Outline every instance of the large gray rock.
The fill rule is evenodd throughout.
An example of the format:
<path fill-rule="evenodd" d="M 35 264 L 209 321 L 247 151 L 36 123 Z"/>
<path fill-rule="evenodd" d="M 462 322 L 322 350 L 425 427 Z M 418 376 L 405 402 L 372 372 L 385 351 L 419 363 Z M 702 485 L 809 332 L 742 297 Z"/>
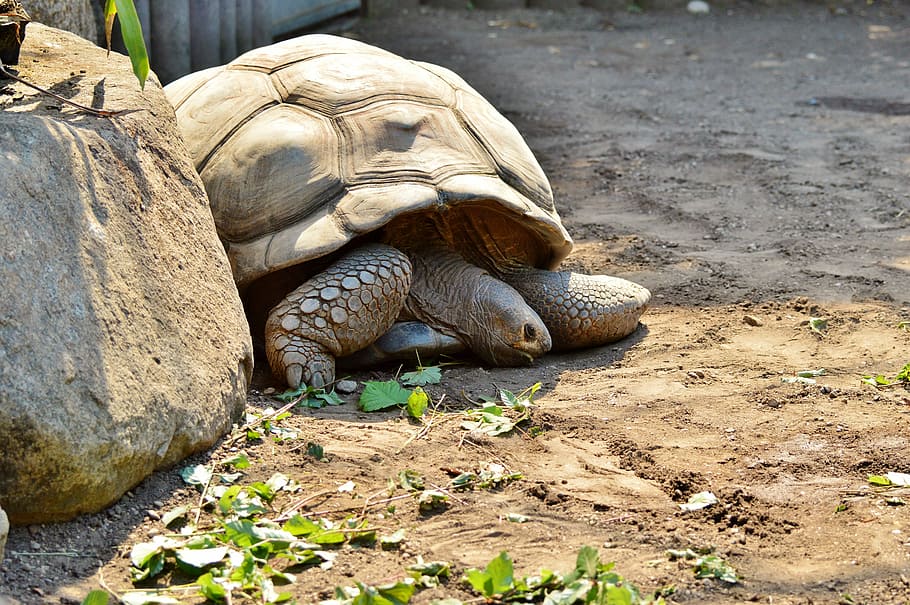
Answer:
<path fill-rule="evenodd" d="M 46 25 L 66 30 L 77 34 L 84 38 L 96 43 L 100 42 L 102 12 L 101 7 L 103 3 L 95 2 L 88 0 L 21 0 L 33 21 L 41 22 Z"/>
<path fill-rule="evenodd" d="M 217 239 L 206 196 L 176 130 L 173 111 L 153 78 L 141 94 L 126 58 L 95 47 L 74 35 L 32 23 L 22 48 L 21 76 L 85 104 L 102 103 L 105 108 L 137 110 L 111 119 L 83 114 L 15 83 L 12 95 L 0 96 L 0 352 L 0 502 L 14 524 L 60 520 L 106 506 L 153 471 L 214 443 L 242 413 L 252 364 L 249 331 L 222 246 Z"/>

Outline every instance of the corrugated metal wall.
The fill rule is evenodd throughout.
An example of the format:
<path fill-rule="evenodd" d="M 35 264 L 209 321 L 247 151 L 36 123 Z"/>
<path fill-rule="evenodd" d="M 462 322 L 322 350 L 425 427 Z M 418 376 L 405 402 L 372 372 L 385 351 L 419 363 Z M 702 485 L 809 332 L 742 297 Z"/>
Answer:
<path fill-rule="evenodd" d="M 152 67 L 162 82 L 167 83 L 187 73 L 227 62 L 247 50 L 270 43 L 274 39 L 360 7 L 360 0 L 134 0 L 142 24 Z"/>

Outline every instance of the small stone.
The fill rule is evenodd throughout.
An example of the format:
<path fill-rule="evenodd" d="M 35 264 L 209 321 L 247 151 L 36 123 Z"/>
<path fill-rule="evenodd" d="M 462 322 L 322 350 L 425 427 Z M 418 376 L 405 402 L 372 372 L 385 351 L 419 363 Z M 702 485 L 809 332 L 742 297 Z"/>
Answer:
<path fill-rule="evenodd" d="M 157 512 L 151 509 L 146 511 L 147 516 L 153 520 L 157 521 L 161 519 L 161 515 Z"/>
<path fill-rule="evenodd" d="M 692 14 L 708 14 L 710 11 L 710 7 L 708 3 L 703 0 L 691 0 L 687 5 L 687 11 Z"/>
<path fill-rule="evenodd" d="M 753 315 L 745 315 L 743 318 L 743 322 L 751 326 L 758 327 L 763 325 L 763 322 L 757 317 Z"/>
<path fill-rule="evenodd" d="M 335 385 L 335 390 L 340 393 L 345 394 L 349 394 L 355 392 L 357 388 L 357 382 L 352 380 L 340 380 Z"/>

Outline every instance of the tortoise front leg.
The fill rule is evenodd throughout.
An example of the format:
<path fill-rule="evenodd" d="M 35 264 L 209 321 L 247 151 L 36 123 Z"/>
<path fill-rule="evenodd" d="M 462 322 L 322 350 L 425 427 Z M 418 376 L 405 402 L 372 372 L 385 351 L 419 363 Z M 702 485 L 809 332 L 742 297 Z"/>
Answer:
<path fill-rule="evenodd" d="M 391 246 L 372 244 L 352 251 L 287 295 L 269 314 L 265 329 L 265 346 L 268 360 L 274 374 L 285 379 L 290 388 L 297 388 L 304 384 L 318 388 L 328 385 L 335 380 L 335 358 L 353 353 L 368 345 L 389 330 L 397 317 L 411 286 L 411 264 L 406 255 Z"/>
<path fill-rule="evenodd" d="M 565 350 L 597 346 L 618 340 L 636 331 L 640 316 L 646 311 L 651 295 L 646 288 L 625 279 L 602 275 L 594 276 L 564 271 L 548 271 L 529 268 L 521 268 L 504 274 L 503 279 L 522 294 L 528 304 L 538 313 L 550 332 L 554 351 Z"/>

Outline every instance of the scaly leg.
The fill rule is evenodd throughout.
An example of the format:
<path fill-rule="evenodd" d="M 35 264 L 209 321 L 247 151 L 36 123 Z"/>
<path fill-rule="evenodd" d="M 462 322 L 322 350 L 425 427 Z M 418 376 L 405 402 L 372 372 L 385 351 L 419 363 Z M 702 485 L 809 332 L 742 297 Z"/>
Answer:
<path fill-rule="evenodd" d="M 285 378 L 290 388 L 297 388 L 303 384 L 319 388 L 331 384 L 335 374 L 335 358 L 353 353 L 370 344 L 392 326 L 408 294 L 411 280 L 411 264 L 406 255 L 391 246 L 372 244 L 355 249 L 293 291 L 269 313 L 265 330 L 265 347 L 270 366 L 276 376 Z"/>

